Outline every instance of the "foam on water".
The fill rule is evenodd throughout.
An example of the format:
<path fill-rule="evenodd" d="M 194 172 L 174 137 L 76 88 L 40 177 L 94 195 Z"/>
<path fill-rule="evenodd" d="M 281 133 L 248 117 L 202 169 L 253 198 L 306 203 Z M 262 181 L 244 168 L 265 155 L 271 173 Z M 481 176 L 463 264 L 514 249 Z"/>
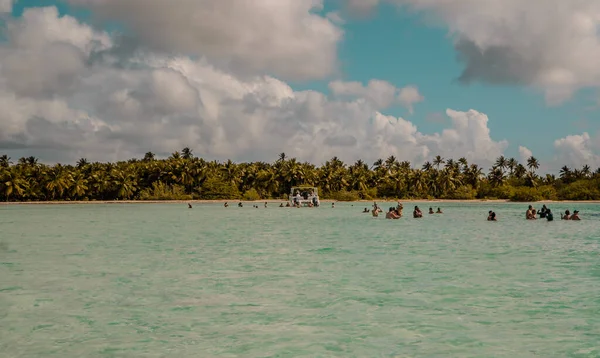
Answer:
<path fill-rule="evenodd" d="M 557 220 L 560 211 L 580 209 L 582 222 L 524 221 L 525 204 L 443 204 L 444 214 L 415 219 L 387 220 L 360 213 L 367 203 L 337 204 L 335 210 L 326 205 L 317 209 L 229 207 L 218 205 L 196 205 L 190 211 L 186 205 L 98 205 L 0 206 L 0 351 L 6 357 L 94 357 L 98 356 L 201 357 L 600 357 L 600 297 L 599 222 L 600 206 L 588 204 L 551 204 Z M 497 212 L 500 222 L 485 221 L 489 207 Z M 412 204 L 405 206 L 405 213 L 411 213 Z"/>

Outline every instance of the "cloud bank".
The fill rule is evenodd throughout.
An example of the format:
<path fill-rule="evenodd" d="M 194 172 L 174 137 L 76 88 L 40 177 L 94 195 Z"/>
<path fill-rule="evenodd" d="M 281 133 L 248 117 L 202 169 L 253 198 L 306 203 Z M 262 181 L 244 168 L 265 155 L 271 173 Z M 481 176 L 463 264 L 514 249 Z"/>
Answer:
<path fill-rule="evenodd" d="M 428 19 L 446 27 L 453 37 L 456 51 L 465 68 L 458 78 L 465 83 L 477 81 L 500 84 L 520 84 L 540 89 L 545 94 L 548 104 L 558 104 L 568 99 L 577 91 L 584 88 L 600 88 L 600 67 L 597 60 L 600 56 L 600 2 L 596 0 L 565 1 L 561 0 L 485 0 L 374 0 L 364 1 L 346 0 L 346 5 L 355 12 L 365 12 L 384 2 L 394 4 L 405 10 L 423 13 Z"/>
<path fill-rule="evenodd" d="M 396 86 L 383 80 L 373 79 L 366 84 L 333 80 L 329 84 L 330 94 L 316 91 L 296 91 L 285 81 L 329 78 L 336 73 L 337 47 L 343 36 L 341 21 L 331 22 L 331 14 L 318 15 L 323 1 L 267 0 L 230 0 L 181 1 L 167 6 L 165 1 L 142 0 L 69 0 L 73 4 L 91 8 L 100 19 L 121 21 L 132 29 L 125 38 L 97 30 L 68 16 L 61 17 L 53 7 L 27 9 L 21 18 L 8 20 L 5 32 L 7 40 L 0 46 L 0 152 L 16 157 L 34 155 L 47 162 L 73 162 L 82 156 L 95 161 L 128 159 L 152 151 L 162 157 L 189 145 L 197 155 L 212 159 L 255 160 L 274 160 L 280 152 L 319 164 L 335 155 L 348 162 L 361 158 L 370 161 L 391 156 L 418 164 L 439 154 L 445 157 L 464 157 L 487 166 L 506 150 L 509 142 L 491 137 L 486 115 L 475 110 L 446 110 L 448 127 L 438 133 L 423 133 L 410 120 L 386 115 L 384 110 L 395 105 L 403 106 L 411 113 L 425 98 L 414 85 Z"/>

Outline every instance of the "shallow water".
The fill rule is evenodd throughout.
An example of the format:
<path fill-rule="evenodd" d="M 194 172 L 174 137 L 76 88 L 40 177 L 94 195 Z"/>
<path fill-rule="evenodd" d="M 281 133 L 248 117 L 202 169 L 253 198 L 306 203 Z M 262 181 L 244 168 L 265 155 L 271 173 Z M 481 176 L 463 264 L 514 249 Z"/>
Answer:
<path fill-rule="evenodd" d="M 317 209 L 231 207 L 226 209 L 219 205 L 197 205 L 191 210 L 180 204 L 139 204 L 27 206 L 0 206 L 0 351 L 3 357 L 481 357 L 600 357 L 600 220 L 600 205 L 552 204 L 556 217 L 560 210 L 578 208 L 582 214 L 582 222 L 525 221 L 523 204 L 443 204 L 444 214 L 415 219 L 387 220 L 360 213 L 367 204 L 338 204 L 334 210 L 327 205 Z M 489 207 L 497 212 L 500 222 L 485 221 Z"/>

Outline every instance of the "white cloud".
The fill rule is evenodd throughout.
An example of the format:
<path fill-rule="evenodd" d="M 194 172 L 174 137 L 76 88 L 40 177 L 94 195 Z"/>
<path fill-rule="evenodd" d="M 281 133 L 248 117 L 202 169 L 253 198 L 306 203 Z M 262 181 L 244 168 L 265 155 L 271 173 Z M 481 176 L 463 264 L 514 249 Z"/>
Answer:
<path fill-rule="evenodd" d="M 565 165 L 576 168 L 580 168 L 584 165 L 588 165 L 594 168 L 600 166 L 600 157 L 598 154 L 599 147 L 597 142 L 593 140 L 587 132 L 585 132 L 580 135 L 569 135 L 563 138 L 558 139 L 553 143 L 557 154 L 557 162 L 560 162 L 561 166 Z"/>
<path fill-rule="evenodd" d="M 413 113 L 413 105 L 420 102 L 424 101 L 424 96 L 420 94 L 417 87 L 413 85 L 402 88 L 400 91 L 398 98 L 400 102 L 404 107 L 408 109 L 411 114 Z"/>
<path fill-rule="evenodd" d="M 348 5 L 356 11 L 366 11 L 384 1 L 427 14 L 429 18 L 442 22 L 454 37 L 456 49 L 465 67 L 460 79 L 465 82 L 480 81 L 495 83 L 518 83 L 542 89 L 549 104 L 557 104 L 570 98 L 575 91 L 587 87 L 600 88 L 600 67 L 597 60 L 600 56 L 600 39 L 598 29 L 600 25 L 600 2 L 596 0 L 565 1 L 561 0 L 532 0 L 528 1 L 514 0 L 372 0 L 365 2 L 347 0 Z"/>
<path fill-rule="evenodd" d="M 525 165 L 526 164 L 528 159 L 533 155 L 532 151 L 526 147 L 522 146 L 519 146 L 519 148 L 520 162 Z"/>
<path fill-rule="evenodd" d="M 5 13 L 10 13 L 12 12 L 13 0 L 0 0 L 0 14 Z"/>
<path fill-rule="evenodd" d="M 407 86 L 399 89 L 387 81 L 379 80 L 370 80 L 366 86 L 359 82 L 355 81 L 350 82 L 338 81 L 333 81 L 329 83 L 329 88 L 335 96 L 342 97 L 346 97 L 363 98 L 369 101 L 378 109 L 383 109 L 387 108 L 391 105 L 397 103 L 408 109 L 411 114 L 413 111 L 413 105 L 424 100 L 424 96 L 420 94 L 416 86 Z"/>
<path fill-rule="evenodd" d="M 327 76 L 334 71 L 337 60 L 337 45 L 343 35 L 342 30 L 327 17 L 314 12 L 323 8 L 323 0 L 182 0 L 176 1 L 154 0 L 68 0 L 73 4 L 85 6 L 92 9 L 94 14 L 107 19 L 121 21 L 129 27 L 144 47 L 171 55 L 190 55 L 203 56 L 227 69 L 246 74 L 257 71 L 266 72 L 289 79 L 312 79 Z"/>
<path fill-rule="evenodd" d="M 474 110 L 465 112 L 446 110 L 451 125 L 440 133 L 424 134 L 409 120 L 384 115 L 382 109 L 403 97 L 405 106 L 412 105 L 420 96 L 399 96 L 403 91 L 384 81 L 373 80 L 365 86 L 351 82 L 333 82 L 331 86 L 337 97 L 314 91 L 294 91 L 287 83 L 270 76 L 248 74 L 241 76 L 213 65 L 210 58 L 192 59 L 188 57 L 141 53 L 132 58 L 117 58 L 118 45 L 104 33 L 95 31 L 67 16 L 61 18 L 53 8 L 28 10 L 22 19 L 12 20 L 8 33 L 9 41 L 0 47 L 0 152 L 13 156 L 34 155 L 45 161 L 74 161 L 80 157 L 96 160 L 120 160 L 141 156 L 149 150 L 164 156 L 185 146 L 193 147 L 195 154 L 213 159 L 262 160 L 274 159 L 280 152 L 319 164 L 335 155 L 348 162 L 361 158 L 370 161 L 391 155 L 418 164 L 438 154 L 448 157 L 466 156 L 469 160 L 483 164 L 491 162 L 507 148 L 507 142 L 491 139 L 487 116 Z M 53 59 L 45 64 L 29 57 L 34 56 Z M 13 72 L 18 72 L 21 83 L 16 82 Z"/>

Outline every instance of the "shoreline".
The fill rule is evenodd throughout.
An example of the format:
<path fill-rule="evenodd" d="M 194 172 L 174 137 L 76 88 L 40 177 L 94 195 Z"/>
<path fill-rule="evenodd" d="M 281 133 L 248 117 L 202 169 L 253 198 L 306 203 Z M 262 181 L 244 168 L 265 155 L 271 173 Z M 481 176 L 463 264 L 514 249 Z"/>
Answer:
<path fill-rule="evenodd" d="M 263 203 L 276 204 L 288 202 L 287 200 L 266 199 L 253 201 L 245 200 L 133 200 L 111 201 L 42 201 L 20 202 L 0 202 L 0 205 L 75 205 L 112 204 L 185 204 L 189 203 L 194 204 L 223 204 L 227 202 L 233 205 L 238 202 L 247 203 Z M 348 201 L 338 201 L 331 199 L 321 199 L 320 203 L 371 203 L 375 202 L 386 203 L 394 203 L 398 202 L 405 203 L 455 203 L 459 204 L 480 203 L 507 203 L 524 204 L 527 202 L 514 202 L 504 199 L 493 199 L 488 200 L 484 199 L 460 200 L 444 199 L 435 199 L 431 200 L 425 199 L 418 200 L 412 199 L 408 200 L 370 200 Z M 568 201 L 559 201 L 545 200 L 531 203 L 535 203 L 545 204 L 549 203 L 554 204 L 560 203 L 595 204 L 599 204 L 600 200 Z"/>

